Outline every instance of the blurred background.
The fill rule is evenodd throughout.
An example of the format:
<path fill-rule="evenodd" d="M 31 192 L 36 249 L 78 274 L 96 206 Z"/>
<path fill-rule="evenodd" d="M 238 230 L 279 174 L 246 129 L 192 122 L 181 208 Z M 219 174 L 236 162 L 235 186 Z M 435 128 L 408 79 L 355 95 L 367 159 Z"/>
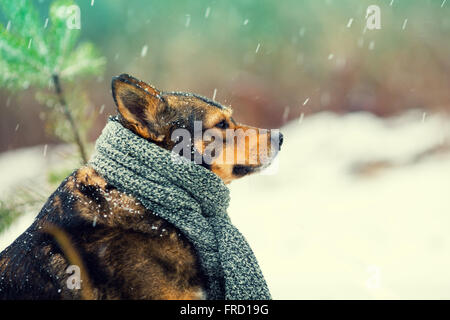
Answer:
<path fill-rule="evenodd" d="M 238 121 L 258 127 L 281 128 L 286 141 L 278 161 L 270 172 L 233 183 L 230 214 L 255 249 L 275 298 L 450 298 L 450 238 L 448 234 L 450 207 L 449 125 L 450 97 L 450 3 L 445 0 L 408 1 L 404 0 L 281 0 L 207 0 L 175 1 L 140 0 L 128 1 L 74 1 L 80 7 L 81 25 L 79 43 L 90 42 L 103 60 L 103 67 L 87 76 L 60 78 L 66 93 L 83 97 L 81 111 L 73 111 L 79 122 L 91 121 L 83 137 L 90 148 L 103 127 L 108 116 L 116 112 L 110 89 L 111 76 L 128 73 L 166 91 L 194 92 L 231 106 Z M 54 89 L 50 86 L 37 89 L 33 85 L 13 90 L 4 85 L 0 89 L 0 171 L 2 182 L 0 198 L 11 198 L 11 191 L 18 181 L 34 190 L 37 180 L 54 186 L 80 162 L 69 156 L 73 150 L 64 137 L 64 127 L 56 129 L 46 98 Z M 37 212 L 26 209 L 32 213 L 6 225 L 10 228 L 0 238 L 2 248 L 24 230 Z M 366 9 L 374 4 L 380 7 L 381 29 L 369 30 L 366 26 Z M 35 0 L 34 4 L 44 28 L 52 0 Z M 0 10 L 0 22 L 14 33 L 14 23 Z M 50 194 L 44 187 L 39 199 L 45 199 Z M 79 105 L 68 98 L 69 109 Z"/>

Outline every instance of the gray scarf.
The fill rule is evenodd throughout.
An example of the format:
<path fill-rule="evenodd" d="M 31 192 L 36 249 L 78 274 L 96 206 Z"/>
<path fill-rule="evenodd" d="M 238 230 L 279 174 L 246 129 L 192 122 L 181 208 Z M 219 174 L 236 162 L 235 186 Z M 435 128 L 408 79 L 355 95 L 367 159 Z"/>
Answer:
<path fill-rule="evenodd" d="M 223 182 L 216 174 L 138 136 L 122 126 L 117 120 L 111 118 L 96 143 L 96 151 L 89 164 L 112 185 L 122 192 L 133 195 L 142 203 L 145 208 L 174 225 L 187 237 L 194 247 L 207 280 L 207 298 L 236 300 L 271 299 L 270 293 L 253 252 L 244 237 L 232 224 L 226 211 L 229 204 L 229 190 Z"/>

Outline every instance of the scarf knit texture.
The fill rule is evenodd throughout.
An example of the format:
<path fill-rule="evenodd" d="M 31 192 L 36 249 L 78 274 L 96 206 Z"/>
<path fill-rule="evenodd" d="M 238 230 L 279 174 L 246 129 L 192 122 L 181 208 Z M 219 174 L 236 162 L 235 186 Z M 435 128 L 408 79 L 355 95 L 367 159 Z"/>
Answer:
<path fill-rule="evenodd" d="M 112 185 L 120 191 L 133 196 L 139 200 L 145 208 L 177 227 L 188 239 L 194 247 L 202 269 L 207 279 L 206 288 L 207 299 L 218 300 L 263 300 L 272 299 L 269 290 L 253 252 L 242 234 L 232 224 L 226 211 L 230 200 L 228 188 L 216 174 L 178 155 L 140 137 L 121 125 L 115 117 L 110 119 L 96 143 L 95 152 L 89 164 Z"/>

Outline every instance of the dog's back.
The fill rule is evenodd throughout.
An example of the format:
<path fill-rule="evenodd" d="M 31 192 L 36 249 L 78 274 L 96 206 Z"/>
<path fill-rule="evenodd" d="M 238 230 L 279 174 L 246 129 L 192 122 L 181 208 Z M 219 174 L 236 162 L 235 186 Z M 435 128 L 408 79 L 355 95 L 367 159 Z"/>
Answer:
<path fill-rule="evenodd" d="M 110 186 L 90 167 L 83 167 L 68 177 L 47 201 L 32 226 L 0 254 L 0 299 L 79 299 L 85 296 L 82 283 L 80 290 L 70 288 L 67 283 L 71 273 L 66 273 L 71 263 L 69 255 L 51 233 L 47 232 L 49 225 L 56 226 L 66 234 L 70 235 L 71 243 L 85 265 L 85 276 L 92 286 L 91 298 L 102 299 L 197 299 L 202 298 L 202 279 L 193 250 L 187 240 L 172 226 L 141 206 L 135 199 L 119 192 Z"/>

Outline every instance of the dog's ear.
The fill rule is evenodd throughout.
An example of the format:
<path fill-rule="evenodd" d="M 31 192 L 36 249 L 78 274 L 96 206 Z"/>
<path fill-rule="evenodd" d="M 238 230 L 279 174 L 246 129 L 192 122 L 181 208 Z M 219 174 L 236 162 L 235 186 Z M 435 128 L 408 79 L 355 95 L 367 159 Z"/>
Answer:
<path fill-rule="evenodd" d="M 123 74 L 112 79 L 112 94 L 119 112 L 123 119 L 136 133 L 145 138 L 156 141 L 162 141 L 164 138 L 164 131 L 162 125 L 158 123 L 158 114 L 165 106 L 165 102 L 161 97 L 159 91 L 153 87 L 141 81 L 126 74 Z"/>

